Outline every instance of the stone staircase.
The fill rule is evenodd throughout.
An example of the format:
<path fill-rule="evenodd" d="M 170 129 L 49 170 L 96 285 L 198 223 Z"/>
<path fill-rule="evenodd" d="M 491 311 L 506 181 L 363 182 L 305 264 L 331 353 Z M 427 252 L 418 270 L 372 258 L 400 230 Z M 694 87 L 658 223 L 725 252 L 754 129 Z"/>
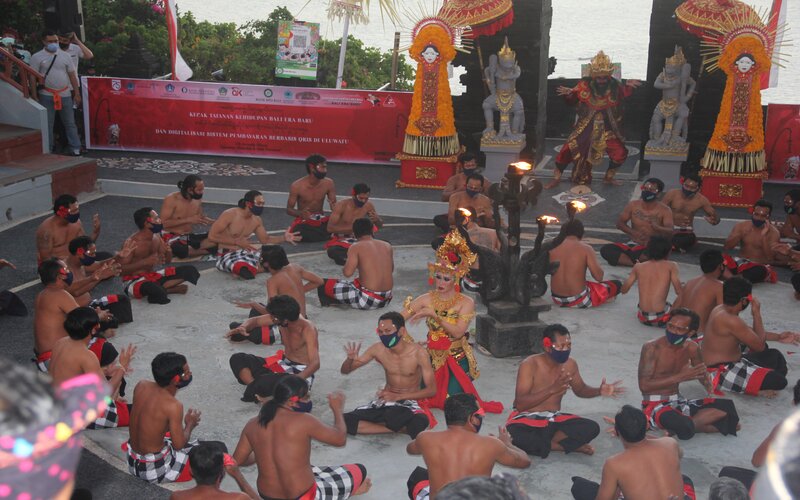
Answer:
<path fill-rule="evenodd" d="M 42 153 L 42 136 L 39 130 L 4 124 L 0 123 L 0 224 L 11 222 L 31 215 L 51 211 L 53 199 L 62 194 L 68 193 L 76 196 L 81 193 L 94 191 L 97 178 L 97 167 L 95 159 L 86 157 L 71 157 Z"/>

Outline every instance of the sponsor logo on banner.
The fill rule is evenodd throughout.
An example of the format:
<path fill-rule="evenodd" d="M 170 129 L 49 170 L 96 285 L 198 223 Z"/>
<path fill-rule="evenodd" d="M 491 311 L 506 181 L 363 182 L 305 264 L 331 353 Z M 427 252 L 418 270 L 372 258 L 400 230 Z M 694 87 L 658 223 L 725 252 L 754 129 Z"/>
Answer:
<path fill-rule="evenodd" d="M 226 96 L 228 92 L 227 88 L 225 87 L 220 87 L 218 90 L 219 95 L 222 96 Z"/>
<path fill-rule="evenodd" d="M 231 92 L 231 96 L 236 97 L 241 97 L 243 94 L 241 89 L 237 87 L 232 87 Z"/>
<path fill-rule="evenodd" d="M 185 86 L 181 88 L 181 92 L 185 94 L 189 92 L 189 89 Z"/>
<path fill-rule="evenodd" d="M 111 84 L 112 89 L 116 91 L 120 91 L 122 87 L 121 80 L 117 79 L 112 79 Z"/>
<path fill-rule="evenodd" d="M 272 89 L 266 88 L 268 89 L 264 89 L 263 93 L 266 98 L 271 98 L 273 94 L 273 93 Z"/>
<path fill-rule="evenodd" d="M 297 94 L 296 94 L 295 98 L 301 100 L 320 100 L 321 96 L 317 93 L 308 91 L 304 91 L 306 92 L 301 92 Z"/>
<path fill-rule="evenodd" d="M 169 83 L 170 84 L 167 84 L 165 88 L 167 92 L 171 93 L 174 92 L 175 88 L 173 84 Z"/>
<path fill-rule="evenodd" d="M 133 82 L 128 82 L 126 85 L 126 91 L 130 93 L 133 93 L 135 90 L 135 83 Z"/>

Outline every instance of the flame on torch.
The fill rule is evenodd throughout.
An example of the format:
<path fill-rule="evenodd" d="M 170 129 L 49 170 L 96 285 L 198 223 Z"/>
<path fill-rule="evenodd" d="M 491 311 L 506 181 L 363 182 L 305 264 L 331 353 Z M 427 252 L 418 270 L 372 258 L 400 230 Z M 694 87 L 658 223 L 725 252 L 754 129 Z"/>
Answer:
<path fill-rule="evenodd" d="M 465 208 L 458 208 L 459 212 L 465 217 L 471 217 L 472 215 L 471 211 Z"/>
<path fill-rule="evenodd" d="M 549 224 L 558 223 L 559 219 L 556 217 L 551 216 L 547 215 L 543 215 L 537 218 L 538 223 L 539 222 L 544 222 L 545 224 Z"/>
<path fill-rule="evenodd" d="M 584 211 L 587 207 L 587 205 L 583 202 L 578 200 L 574 200 L 570 202 L 570 204 L 575 211 L 579 213 L 580 212 Z"/>
<path fill-rule="evenodd" d="M 511 163 L 511 165 L 515 167 L 517 170 L 522 171 L 527 171 L 531 170 L 532 166 L 530 163 L 522 161 L 518 161 L 520 162 Z"/>

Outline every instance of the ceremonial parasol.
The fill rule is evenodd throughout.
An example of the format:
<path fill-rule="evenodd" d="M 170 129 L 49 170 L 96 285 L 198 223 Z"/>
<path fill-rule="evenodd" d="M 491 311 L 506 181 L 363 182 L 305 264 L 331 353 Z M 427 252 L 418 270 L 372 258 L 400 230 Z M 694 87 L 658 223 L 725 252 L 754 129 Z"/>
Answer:
<path fill-rule="evenodd" d="M 679 25 L 688 32 L 702 39 L 705 29 L 714 29 L 729 16 L 739 18 L 751 15 L 754 11 L 749 5 L 737 0 L 687 0 L 676 8 L 675 12 Z"/>
<path fill-rule="evenodd" d="M 444 17 L 457 18 L 461 20 L 472 28 L 472 35 L 475 39 L 480 36 L 489 36 L 493 35 L 502 29 L 511 25 L 513 21 L 513 15 L 512 0 L 446 0 L 439 14 Z"/>

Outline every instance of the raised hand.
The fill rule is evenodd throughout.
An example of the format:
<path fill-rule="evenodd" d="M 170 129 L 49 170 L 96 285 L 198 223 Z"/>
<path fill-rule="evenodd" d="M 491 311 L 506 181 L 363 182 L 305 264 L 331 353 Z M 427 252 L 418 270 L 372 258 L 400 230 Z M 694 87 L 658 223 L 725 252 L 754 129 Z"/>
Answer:
<path fill-rule="evenodd" d="M 345 345 L 344 349 L 347 355 L 347 358 L 354 360 L 358 358 L 359 353 L 361 346 L 361 342 L 349 342 Z"/>
<path fill-rule="evenodd" d="M 284 241 L 294 244 L 295 246 L 296 242 L 303 240 L 299 232 L 291 232 L 289 227 L 287 229 L 284 234 Z"/>
<path fill-rule="evenodd" d="M 499 433 L 497 437 L 504 444 L 508 447 L 513 446 L 512 440 L 508 431 L 504 425 L 502 425 L 497 428 Z"/>
<path fill-rule="evenodd" d="M 93 229 L 94 233 L 99 233 L 99 232 L 101 228 L 101 222 L 99 214 L 94 214 L 92 219 Z"/>
<path fill-rule="evenodd" d="M 119 355 L 119 363 L 125 371 L 126 374 L 131 372 L 130 363 L 134 356 L 137 350 L 137 346 L 130 344 L 122 350 Z"/>
<path fill-rule="evenodd" d="M 573 91 L 574 90 L 570 88 L 565 86 L 560 86 L 556 88 L 556 91 L 557 95 L 561 96 L 565 96 L 570 95 Z"/>
<path fill-rule="evenodd" d="M 345 395 L 340 391 L 335 391 L 327 396 L 328 401 L 331 409 L 334 413 L 343 411 L 345 400 Z"/>
<path fill-rule="evenodd" d="M 559 396 L 565 394 L 569 388 L 572 380 L 571 375 L 567 371 L 562 368 L 560 371 L 558 376 L 553 383 L 550 390 L 552 396 Z"/>
<path fill-rule="evenodd" d="M 613 397 L 615 398 L 620 395 L 625 393 L 625 389 L 622 386 L 622 381 L 620 380 L 614 382 L 610 384 L 606 383 L 606 379 L 604 377 L 601 382 L 600 388 L 600 392 L 601 396 L 608 397 Z"/>
<path fill-rule="evenodd" d="M 190 408 L 187 412 L 184 418 L 184 422 L 186 426 L 191 428 L 195 427 L 200 423 L 201 419 L 201 412 L 198 410 Z"/>

